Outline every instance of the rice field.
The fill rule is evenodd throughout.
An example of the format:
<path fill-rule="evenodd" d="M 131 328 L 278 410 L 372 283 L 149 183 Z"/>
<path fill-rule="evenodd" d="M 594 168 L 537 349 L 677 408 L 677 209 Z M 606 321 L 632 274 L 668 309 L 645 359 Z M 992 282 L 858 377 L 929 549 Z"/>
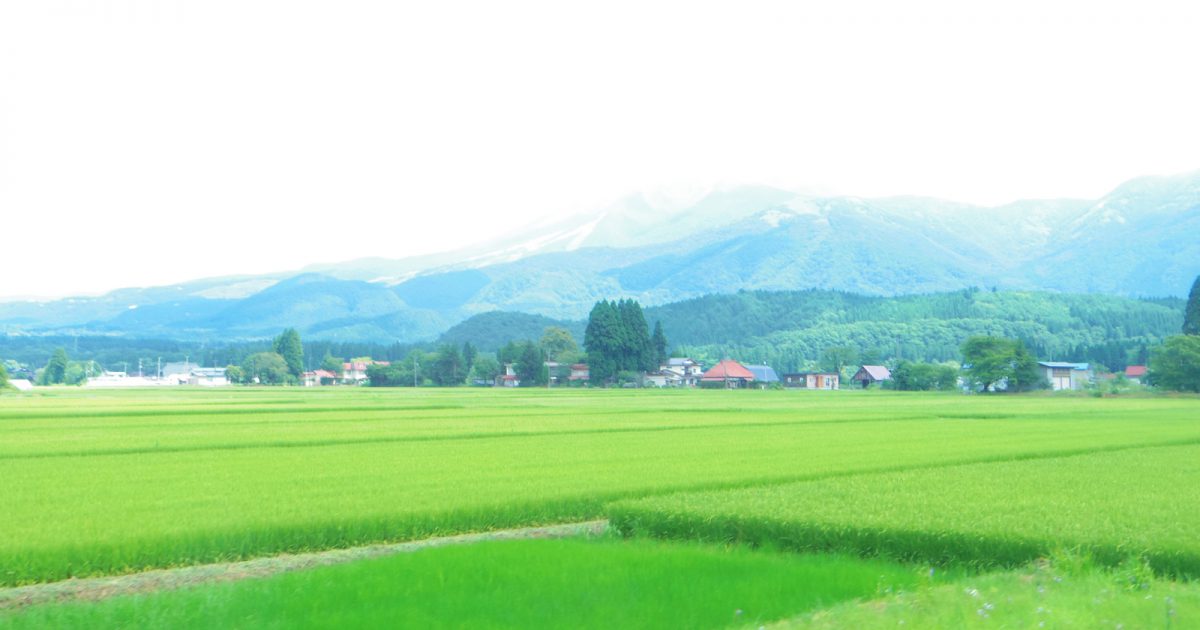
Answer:
<path fill-rule="evenodd" d="M 760 624 L 845 601 L 913 587 L 925 580 L 903 564 L 840 557 L 800 556 L 647 541 L 561 540 L 557 541 L 512 541 L 432 550 L 205 588 L 117 598 L 98 603 L 38 607 L 0 624 L 16 628 L 62 627 L 257 628 L 266 625 L 300 628 L 365 627 L 642 628 L 721 628 L 733 623 Z"/>
<path fill-rule="evenodd" d="M 31 396 L 0 397 L 0 587 L 370 544 L 512 527 L 609 518 L 624 533 L 713 542 L 747 542 L 771 548 L 886 556 L 919 573 L 931 564 L 973 572 L 994 567 L 1018 567 L 1062 546 L 1089 549 L 1103 565 L 1143 556 L 1163 575 L 1194 576 L 1200 551 L 1190 533 L 1200 514 L 1200 400 L 1193 398 L 1092 398 L 1057 396 L 973 396 L 879 392 L 711 391 L 251 389 L 219 390 L 96 391 L 59 388 Z M 203 586 L 195 591 L 222 600 L 234 593 Z M 37 605 L 15 617 L 0 615 L 0 625 L 40 610 Z M 619 544 L 615 554 L 642 552 Z M 778 611 L 780 620 L 800 611 Z"/>
<path fill-rule="evenodd" d="M 609 512 L 615 526 L 627 532 L 678 538 L 772 544 L 803 551 L 834 550 L 941 564 L 1020 565 L 1066 548 L 1087 554 L 1099 562 L 1114 565 L 1130 557 L 1143 558 L 1158 572 L 1200 577 L 1200 485 L 1200 445 L 1135 449 L 1067 457 L 965 465 L 843 477 L 728 491 L 683 493 L 617 503 Z"/>

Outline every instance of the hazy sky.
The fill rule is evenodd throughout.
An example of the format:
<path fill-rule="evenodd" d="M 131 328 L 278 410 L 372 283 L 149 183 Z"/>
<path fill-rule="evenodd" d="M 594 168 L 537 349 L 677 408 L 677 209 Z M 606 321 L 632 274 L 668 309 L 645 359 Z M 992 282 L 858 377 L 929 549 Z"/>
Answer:
<path fill-rule="evenodd" d="M 371 255 L 396 257 L 454 248 L 550 215 L 594 208 L 632 191 L 693 189 L 716 184 L 761 183 L 867 196 L 912 193 L 984 203 L 1039 196 L 1099 196 L 1128 177 L 1200 169 L 1200 38 L 1196 2 L 902 2 L 455 2 L 253 1 L 131 2 L 14 0 L 0 3 L 0 295 L 61 295 L 235 273 L 265 272 Z"/>

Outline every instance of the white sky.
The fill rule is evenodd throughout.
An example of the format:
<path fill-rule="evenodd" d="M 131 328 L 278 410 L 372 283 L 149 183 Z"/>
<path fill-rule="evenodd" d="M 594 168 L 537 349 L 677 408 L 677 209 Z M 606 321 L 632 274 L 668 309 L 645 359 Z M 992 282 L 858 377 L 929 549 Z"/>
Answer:
<path fill-rule="evenodd" d="M 858 195 L 921 194 L 985 203 L 1049 196 L 1098 197 L 1128 177 L 1200 169 L 1200 9 L 1188 2 L 634 2 L 411 2 L 196 0 L 192 2 L 9 0 L 0 7 L 0 295 L 60 295 L 237 273 L 258 273 L 371 255 L 395 258 L 458 247 L 552 214 L 589 210 L 632 191 L 685 189 L 718 184 L 761 183 Z"/>

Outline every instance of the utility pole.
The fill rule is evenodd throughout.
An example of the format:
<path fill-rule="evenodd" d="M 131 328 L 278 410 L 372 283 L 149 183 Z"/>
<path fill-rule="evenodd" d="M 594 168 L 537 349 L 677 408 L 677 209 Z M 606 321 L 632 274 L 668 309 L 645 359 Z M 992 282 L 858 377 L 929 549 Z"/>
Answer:
<path fill-rule="evenodd" d="M 414 353 L 413 360 L 413 368 L 414 388 L 418 387 L 418 374 L 419 364 L 416 356 Z"/>

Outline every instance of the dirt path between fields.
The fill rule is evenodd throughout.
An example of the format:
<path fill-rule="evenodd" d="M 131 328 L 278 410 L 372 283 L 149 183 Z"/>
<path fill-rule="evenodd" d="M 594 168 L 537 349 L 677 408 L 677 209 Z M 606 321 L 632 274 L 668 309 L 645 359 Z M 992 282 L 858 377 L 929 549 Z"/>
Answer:
<path fill-rule="evenodd" d="M 235 562 L 210 564 L 149 571 L 127 575 L 69 579 L 63 581 L 17 587 L 0 588 L 0 610 L 56 601 L 94 601 L 122 595 L 177 589 L 196 585 L 267 577 L 281 573 L 349 562 L 436 547 L 498 540 L 559 538 L 602 534 L 607 527 L 606 519 L 586 522 L 475 533 L 388 544 L 383 544 L 298 554 L 286 554 Z"/>

